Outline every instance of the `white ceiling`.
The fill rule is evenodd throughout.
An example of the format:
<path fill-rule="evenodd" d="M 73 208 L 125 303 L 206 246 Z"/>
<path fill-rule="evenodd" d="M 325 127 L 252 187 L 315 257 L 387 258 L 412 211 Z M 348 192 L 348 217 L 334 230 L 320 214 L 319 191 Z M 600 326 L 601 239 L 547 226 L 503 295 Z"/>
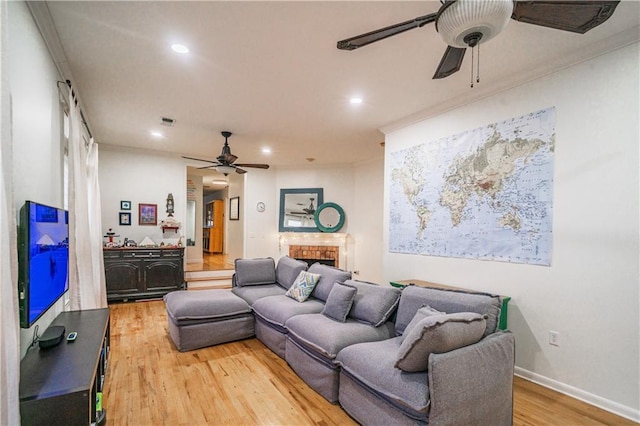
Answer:
<path fill-rule="evenodd" d="M 337 50 L 336 41 L 436 11 L 440 3 L 435 1 L 326 2 L 247 2 L 235 1 L 213 2 L 51 2 L 47 3 L 68 62 L 62 66 L 70 69 L 72 82 L 80 96 L 84 111 L 96 140 L 103 144 L 143 148 L 211 159 L 219 155 L 224 140 L 219 131 L 228 130 L 235 133 L 228 141 L 239 162 L 281 165 L 307 164 L 306 158 L 315 158 L 315 164 L 353 163 L 382 155 L 384 135 L 378 130 L 411 116 L 436 114 L 640 39 L 640 3 L 628 0 L 622 2 L 611 19 L 583 36 L 512 21 L 501 35 L 481 47 L 480 84 L 469 88 L 471 58 L 469 53 L 460 72 L 442 81 L 431 78 L 446 47 L 431 24 L 350 52 Z M 175 41 L 187 45 L 191 51 L 186 55 L 178 55 L 169 48 Z M 162 116 L 177 119 L 173 128 L 159 126 Z M 357 95 L 365 99 L 362 105 L 351 105 L 348 98 Z M 166 137 L 154 140 L 149 131 L 162 130 Z M 263 146 L 269 146 L 273 152 L 269 156 L 260 153 Z"/>

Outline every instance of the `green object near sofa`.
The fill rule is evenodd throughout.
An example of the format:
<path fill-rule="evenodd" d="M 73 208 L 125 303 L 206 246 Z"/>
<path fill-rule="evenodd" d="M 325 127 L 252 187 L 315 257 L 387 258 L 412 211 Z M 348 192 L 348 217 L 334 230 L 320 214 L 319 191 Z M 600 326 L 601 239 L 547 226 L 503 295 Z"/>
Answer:
<path fill-rule="evenodd" d="M 418 286 L 425 287 L 448 290 L 462 290 L 467 292 L 474 293 L 474 291 L 457 287 L 445 285 L 419 280 L 399 280 L 397 281 L 390 281 L 391 286 L 399 288 L 403 288 L 411 284 L 414 284 Z M 501 330 L 507 330 L 508 304 L 512 297 L 500 295 L 502 303 L 498 327 Z"/>

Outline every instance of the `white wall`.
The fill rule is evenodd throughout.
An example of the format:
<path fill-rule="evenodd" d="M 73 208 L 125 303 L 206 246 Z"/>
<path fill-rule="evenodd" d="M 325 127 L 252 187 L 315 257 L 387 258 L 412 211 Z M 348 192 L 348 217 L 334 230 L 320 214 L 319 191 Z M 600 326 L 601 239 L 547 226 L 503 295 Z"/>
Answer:
<path fill-rule="evenodd" d="M 381 158 L 363 164 L 331 166 L 280 167 L 267 170 L 251 170 L 246 176 L 244 201 L 241 208 L 241 216 L 245 221 L 245 257 L 259 257 L 270 256 L 277 259 L 282 255 L 278 243 L 278 228 L 280 189 L 319 187 L 323 188 L 324 202 L 335 202 L 343 208 L 346 218 L 344 227 L 338 232 L 349 234 L 347 249 L 347 265 L 343 268 L 360 272 L 355 278 L 376 282 L 382 282 L 382 205 L 383 162 Z M 256 204 L 261 201 L 265 203 L 266 209 L 261 213 L 256 211 Z"/>
<path fill-rule="evenodd" d="M 187 246 L 185 253 L 187 263 L 201 263 L 203 260 L 203 228 L 204 206 L 205 203 L 202 196 L 203 190 L 203 180 L 202 176 L 196 175 L 187 175 L 187 179 L 189 179 L 194 183 L 196 192 L 195 221 L 195 246 Z M 183 234 L 186 234 L 186 216 L 183 230 Z M 186 236 L 185 238 L 185 245 L 186 243 Z"/>
<path fill-rule="evenodd" d="M 631 418 L 640 419 L 639 288 L 639 173 L 639 45 L 635 44 L 524 85 L 390 133 L 386 138 L 387 154 L 408 147 L 552 106 L 556 106 L 556 146 L 554 163 L 553 256 L 551 267 L 388 253 L 388 199 L 385 195 L 384 236 L 384 273 L 387 280 L 416 278 L 511 296 L 508 323 L 516 338 L 516 365 L 519 373 Z M 548 330 L 560 331 L 560 347 L 548 345 Z M 385 194 L 389 191 L 390 170 L 385 170 Z"/>
<path fill-rule="evenodd" d="M 102 208 L 102 222 L 105 232 L 111 227 L 119 236 L 116 241 L 128 238 L 140 243 L 147 236 L 157 244 L 164 243 L 176 244 L 185 232 L 186 204 L 186 168 L 183 161 L 176 156 L 149 151 L 122 148 L 101 144 L 100 149 L 100 160 L 99 164 Z M 173 193 L 174 203 L 174 219 L 181 222 L 182 226 L 177 233 L 173 231 L 162 232 L 160 222 L 167 218 L 166 207 L 166 200 L 169 193 Z M 156 226 L 138 224 L 138 203 L 157 204 L 158 216 Z M 127 212 L 119 208 L 122 200 L 131 201 L 131 226 L 119 226 L 119 212 Z M 182 244 L 186 246 L 186 238 L 182 238 Z"/>
<path fill-rule="evenodd" d="M 279 255 L 277 247 L 278 239 L 279 192 L 276 187 L 276 172 L 273 168 L 268 170 L 252 169 L 246 174 L 244 213 L 246 231 L 245 236 L 245 257 L 249 258 L 264 257 L 272 257 L 277 260 Z M 258 212 L 256 206 L 258 202 L 262 202 L 266 205 L 264 212 Z"/>
<path fill-rule="evenodd" d="M 354 165 L 354 184 L 351 228 L 351 232 L 354 236 L 354 245 L 349 256 L 354 259 L 353 270 L 360 272 L 353 277 L 362 280 L 384 284 L 382 259 L 383 251 L 383 217 L 384 195 L 382 190 L 384 182 L 384 158 L 381 158 Z"/>
<path fill-rule="evenodd" d="M 246 200 L 244 194 L 245 181 L 247 174 L 241 175 L 232 172 L 228 177 L 229 186 L 228 187 L 228 198 L 225 202 L 225 211 L 224 215 L 226 228 L 224 233 L 225 237 L 225 241 L 226 252 L 228 256 L 228 261 L 232 262 L 237 258 L 245 258 L 245 225 L 247 218 Z M 235 197 L 239 197 L 239 220 L 229 220 L 229 200 Z"/>
<path fill-rule="evenodd" d="M 27 7 L 24 2 L 8 2 L 9 86 L 12 101 L 13 165 L 14 202 L 17 217 L 19 209 L 27 199 L 62 208 L 64 203 L 63 196 L 63 147 L 61 131 L 62 121 L 62 110 L 58 97 L 56 82 L 60 77 Z M 23 356 L 32 340 L 35 326 L 39 327 L 40 335 L 58 314 L 63 311 L 65 298 L 60 301 L 29 329 L 21 329 L 21 356 Z"/>

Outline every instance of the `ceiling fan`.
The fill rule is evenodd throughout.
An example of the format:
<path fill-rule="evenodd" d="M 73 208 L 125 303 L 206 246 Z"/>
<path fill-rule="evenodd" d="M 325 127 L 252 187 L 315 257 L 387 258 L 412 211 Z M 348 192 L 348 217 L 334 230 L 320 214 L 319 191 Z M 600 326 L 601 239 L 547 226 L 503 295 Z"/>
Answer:
<path fill-rule="evenodd" d="M 432 79 L 440 79 L 450 76 L 460 69 L 467 47 L 473 48 L 488 41 L 502 31 L 509 22 L 509 18 L 526 23 L 583 34 L 606 21 L 613 13 L 620 1 L 541 0 L 441 0 L 442 4 L 437 12 L 339 41 L 336 48 L 343 50 L 353 50 L 412 29 L 422 27 L 435 21 L 436 30 L 448 46 Z M 472 88 L 473 86 L 473 67 L 472 69 Z"/>
<path fill-rule="evenodd" d="M 220 155 L 217 157 L 217 161 L 214 161 L 184 156 L 181 158 L 212 163 L 212 165 L 198 168 L 203 169 L 215 168 L 216 171 L 225 175 L 225 176 L 234 171 L 240 175 L 248 172 L 240 167 L 268 169 L 269 165 L 265 164 L 235 163 L 238 157 L 232 154 L 228 142 L 228 138 L 233 134 L 228 131 L 222 131 L 221 134 L 226 139 Z"/>

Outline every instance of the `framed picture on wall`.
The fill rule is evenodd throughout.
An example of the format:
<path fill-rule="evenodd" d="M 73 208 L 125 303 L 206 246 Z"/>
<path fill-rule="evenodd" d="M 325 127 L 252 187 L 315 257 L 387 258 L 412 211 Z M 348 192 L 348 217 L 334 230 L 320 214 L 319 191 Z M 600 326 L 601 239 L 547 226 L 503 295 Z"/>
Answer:
<path fill-rule="evenodd" d="M 131 210 L 131 202 L 129 201 L 120 201 L 120 209 L 123 210 Z"/>
<path fill-rule="evenodd" d="M 131 226 L 131 213 L 127 212 L 120 212 L 119 215 L 119 225 Z"/>
<path fill-rule="evenodd" d="M 157 225 L 157 204 L 145 204 L 139 203 L 139 225 Z"/>
<path fill-rule="evenodd" d="M 229 211 L 229 220 L 239 220 L 239 197 L 232 197 L 234 198 L 230 198 Z"/>

